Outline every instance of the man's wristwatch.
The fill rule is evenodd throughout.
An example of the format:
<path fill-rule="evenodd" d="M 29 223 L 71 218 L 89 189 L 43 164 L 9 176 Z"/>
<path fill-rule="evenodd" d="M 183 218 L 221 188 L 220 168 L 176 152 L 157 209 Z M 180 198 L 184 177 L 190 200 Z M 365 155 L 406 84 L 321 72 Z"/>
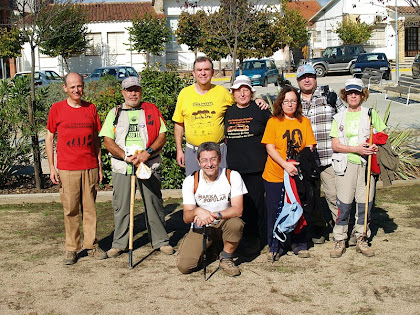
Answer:
<path fill-rule="evenodd" d="M 222 219 L 222 215 L 221 212 L 218 212 L 217 215 L 218 215 L 218 219 L 221 220 Z"/>
<path fill-rule="evenodd" d="M 148 147 L 148 149 L 147 147 L 145 151 L 150 155 L 151 155 L 155 152 L 153 148 L 152 147 Z"/>

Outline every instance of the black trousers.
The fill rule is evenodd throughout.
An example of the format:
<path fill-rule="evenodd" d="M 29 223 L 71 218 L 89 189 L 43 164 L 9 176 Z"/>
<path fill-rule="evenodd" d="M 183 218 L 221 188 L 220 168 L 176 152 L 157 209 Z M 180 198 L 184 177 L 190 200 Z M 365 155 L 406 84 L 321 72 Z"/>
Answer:
<path fill-rule="evenodd" d="M 244 205 L 242 219 L 245 223 L 245 225 L 243 233 L 243 237 L 247 237 L 254 238 L 254 237 L 263 238 L 264 218 L 264 196 L 265 192 L 264 187 L 262 176 L 262 172 L 257 172 L 255 173 L 241 173 L 241 176 L 247 188 L 248 193 L 244 195 L 243 200 Z"/>

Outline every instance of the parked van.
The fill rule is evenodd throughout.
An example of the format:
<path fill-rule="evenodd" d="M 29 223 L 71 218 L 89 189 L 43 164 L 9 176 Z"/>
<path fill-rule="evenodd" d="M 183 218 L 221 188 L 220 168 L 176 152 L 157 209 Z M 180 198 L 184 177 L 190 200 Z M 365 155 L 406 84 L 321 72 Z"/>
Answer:
<path fill-rule="evenodd" d="M 302 61 L 302 64 L 311 64 L 314 68 L 318 77 L 322 77 L 326 74 L 332 72 L 345 72 L 349 71 L 352 75 L 353 73 L 354 64 L 359 54 L 365 53 L 363 46 L 359 44 L 353 44 L 349 45 L 346 45 L 327 47 L 320 58 L 314 58 Z"/>

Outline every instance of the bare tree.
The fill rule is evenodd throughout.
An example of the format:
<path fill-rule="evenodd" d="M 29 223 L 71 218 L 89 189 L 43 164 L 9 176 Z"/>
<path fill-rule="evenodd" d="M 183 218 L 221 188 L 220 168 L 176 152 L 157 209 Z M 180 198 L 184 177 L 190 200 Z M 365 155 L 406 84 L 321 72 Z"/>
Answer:
<path fill-rule="evenodd" d="M 39 143 L 38 133 L 35 127 L 34 114 L 34 110 L 36 106 L 34 72 L 35 74 L 35 51 L 41 42 L 46 39 L 46 34 L 49 25 L 52 25 L 58 18 L 60 11 L 66 9 L 75 3 L 70 0 L 57 0 L 52 5 L 50 1 L 42 0 L 22 0 L 16 1 L 17 21 L 17 25 L 21 31 L 25 42 L 29 43 L 31 55 L 30 95 L 30 99 L 28 102 L 28 115 L 29 123 L 33 128 L 33 132 L 31 137 L 32 145 L 32 150 L 34 162 L 34 168 L 36 188 L 39 189 L 43 188 L 42 174 Z M 43 14 L 46 10 L 50 11 L 50 14 Z M 43 27 L 39 27 L 41 24 L 41 20 Z M 53 10 L 50 8 L 58 8 Z"/>

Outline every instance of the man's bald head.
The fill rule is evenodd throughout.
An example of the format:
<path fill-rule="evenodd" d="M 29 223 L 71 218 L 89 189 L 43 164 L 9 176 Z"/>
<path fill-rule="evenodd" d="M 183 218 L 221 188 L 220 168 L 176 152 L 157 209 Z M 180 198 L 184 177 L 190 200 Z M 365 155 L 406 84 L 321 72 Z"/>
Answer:
<path fill-rule="evenodd" d="M 64 76 L 64 85 L 67 86 L 68 80 L 71 80 L 77 77 L 83 82 L 83 78 L 79 73 L 73 72 L 72 72 L 68 73 L 68 74 Z"/>

